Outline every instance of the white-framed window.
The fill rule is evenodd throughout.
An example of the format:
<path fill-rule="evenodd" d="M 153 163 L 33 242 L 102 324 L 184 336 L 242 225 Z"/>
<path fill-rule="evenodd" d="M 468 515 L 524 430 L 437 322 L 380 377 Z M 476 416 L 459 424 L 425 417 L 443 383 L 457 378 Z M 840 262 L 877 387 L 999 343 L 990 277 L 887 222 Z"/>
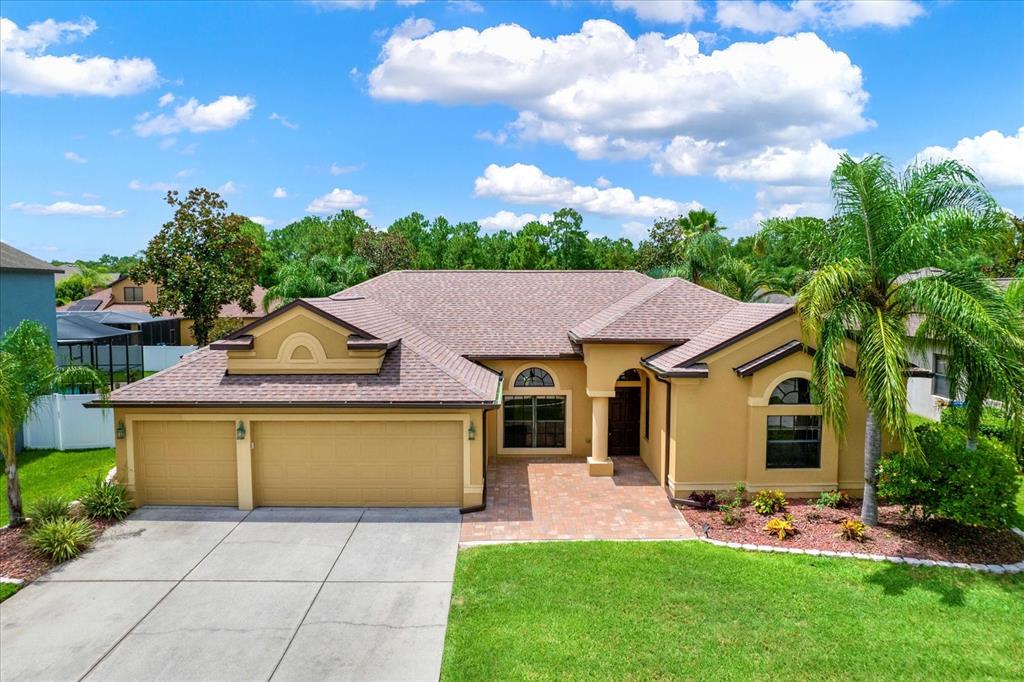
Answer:
<path fill-rule="evenodd" d="M 934 354 L 933 359 L 932 395 L 948 399 L 950 397 L 949 390 L 948 365 L 948 359 L 945 355 Z"/>

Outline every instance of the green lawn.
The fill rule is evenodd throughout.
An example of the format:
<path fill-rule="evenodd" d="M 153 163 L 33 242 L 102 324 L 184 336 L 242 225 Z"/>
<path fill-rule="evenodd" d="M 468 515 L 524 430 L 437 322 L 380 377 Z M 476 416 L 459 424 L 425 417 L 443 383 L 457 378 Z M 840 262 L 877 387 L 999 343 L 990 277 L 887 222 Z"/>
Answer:
<path fill-rule="evenodd" d="M 25 450 L 18 455 L 19 476 L 25 512 L 29 510 L 34 500 L 47 495 L 62 495 L 72 500 L 99 475 L 105 475 L 115 464 L 114 448 L 71 451 Z M 8 524 L 9 512 L 6 501 L 6 476 L 4 476 L 4 496 L 0 511 L 0 526 Z"/>
<path fill-rule="evenodd" d="M 0 583 L 0 602 L 4 601 L 18 591 L 22 586 L 10 583 Z"/>
<path fill-rule="evenodd" d="M 949 569 L 923 569 L 861 561 L 744 552 L 693 542 L 576 542 L 477 547 L 459 553 L 442 672 L 444 680 L 541 679 L 881 679 L 1019 679 L 1024 659 L 1024 576 L 991 576 Z"/>
<path fill-rule="evenodd" d="M 1018 520 L 1017 527 L 1024 530 L 1024 475 L 1019 479 L 1020 483 L 1016 500 L 1016 505 L 1018 513 Z"/>

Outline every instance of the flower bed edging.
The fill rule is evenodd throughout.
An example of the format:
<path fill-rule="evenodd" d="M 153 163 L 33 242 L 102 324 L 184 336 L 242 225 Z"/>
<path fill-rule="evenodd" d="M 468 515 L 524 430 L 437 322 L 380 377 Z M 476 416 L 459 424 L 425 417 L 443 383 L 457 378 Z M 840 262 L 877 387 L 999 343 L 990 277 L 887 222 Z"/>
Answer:
<path fill-rule="evenodd" d="M 0 583 L 7 583 L 11 584 L 20 585 L 24 583 L 24 579 L 19 578 L 15 578 L 0 576 Z"/>
<path fill-rule="evenodd" d="M 959 562 L 939 561 L 909 557 L 859 553 L 860 552 L 839 552 L 828 550 L 793 548 L 723 541 L 709 538 L 697 538 L 703 542 L 722 547 L 747 551 L 768 552 L 866 560 L 915 566 L 952 568 L 973 570 L 979 572 L 997 574 L 1011 574 L 1024 573 L 1024 560 L 1011 564 L 983 564 Z M 1024 538 L 1024 531 L 1018 528 L 1011 528 L 1013 532 Z"/>

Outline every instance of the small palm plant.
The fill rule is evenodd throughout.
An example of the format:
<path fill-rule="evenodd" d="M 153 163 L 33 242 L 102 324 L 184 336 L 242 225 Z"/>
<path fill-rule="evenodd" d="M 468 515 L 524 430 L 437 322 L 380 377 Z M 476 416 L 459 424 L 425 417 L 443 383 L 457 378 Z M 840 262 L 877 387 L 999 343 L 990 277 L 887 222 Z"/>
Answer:
<path fill-rule="evenodd" d="M 837 215 L 830 224 L 831 239 L 826 250 L 818 254 L 822 262 L 799 294 L 797 305 L 809 344 L 816 347 L 812 375 L 822 406 L 823 415 L 841 437 L 845 432 L 847 384 L 843 366 L 850 336 L 857 342 L 856 355 L 857 384 L 867 405 L 862 522 L 877 526 L 877 472 L 884 430 L 901 441 L 904 448 L 921 454 L 907 414 L 907 357 L 914 342 L 908 338 L 907 323 L 911 315 L 922 315 L 942 327 L 942 340 L 966 352 L 972 361 L 961 366 L 965 372 L 984 366 L 1004 377 L 1018 376 L 1024 343 L 1018 323 L 991 294 L 991 287 L 978 270 L 962 264 L 998 235 L 1005 217 L 972 171 L 956 161 L 914 164 L 899 174 L 884 157 L 874 155 L 857 162 L 845 154 L 831 177 Z"/>
<path fill-rule="evenodd" d="M 38 399 L 65 386 L 95 384 L 102 400 L 106 398 L 109 391 L 104 379 L 93 367 L 83 366 L 56 367 L 54 351 L 46 328 L 36 321 L 24 320 L 0 340 L 0 449 L 3 453 L 7 483 L 7 500 L 10 513 L 10 525 L 15 526 L 24 523 L 22 501 L 15 449 L 16 432 L 30 415 Z"/>

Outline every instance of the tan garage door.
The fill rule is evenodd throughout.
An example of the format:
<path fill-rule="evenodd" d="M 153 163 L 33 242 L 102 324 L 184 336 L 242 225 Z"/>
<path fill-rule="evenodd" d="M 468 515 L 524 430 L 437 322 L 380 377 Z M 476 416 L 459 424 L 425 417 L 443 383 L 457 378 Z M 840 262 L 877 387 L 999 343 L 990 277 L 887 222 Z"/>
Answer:
<path fill-rule="evenodd" d="M 321 422 L 258 422 L 254 423 L 253 488 L 255 505 L 266 506 L 462 506 L 462 434 L 461 421 L 327 421 Z"/>
<path fill-rule="evenodd" d="M 136 488 L 142 504 L 231 505 L 237 506 L 237 469 L 234 424 L 230 422 L 204 421 L 138 421 L 133 426 L 135 441 L 134 451 Z"/>

